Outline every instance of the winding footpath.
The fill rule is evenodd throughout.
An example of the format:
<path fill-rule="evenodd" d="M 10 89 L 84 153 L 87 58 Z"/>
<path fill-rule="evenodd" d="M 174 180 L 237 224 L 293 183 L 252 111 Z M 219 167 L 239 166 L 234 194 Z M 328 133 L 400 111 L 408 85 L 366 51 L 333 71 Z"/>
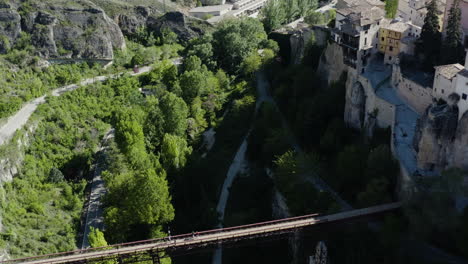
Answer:
<path fill-rule="evenodd" d="M 216 209 L 219 216 L 218 220 L 219 220 L 218 228 L 222 228 L 225 214 L 226 207 L 232 185 L 237 175 L 245 169 L 246 165 L 246 160 L 247 140 L 251 132 L 255 118 L 253 119 L 252 123 L 237 152 L 228 170 Z M 283 127 L 287 131 L 288 139 L 294 150 L 299 153 L 303 153 L 303 151 L 297 142 L 286 120 L 269 91 L 269 83 L 263 71 L 257 73 L 257 94 L 258 98 L 256 104 L 254 117 L 257 115 L 258 112 L 263 102 L 268 102 L 273 104 L 281 118 Z M 341 206 L 343 210 L 350 210 L 353 208 L 330 187 L 316 175 L 305 175 L 305 180 L 311 182 L 319 190 L 329 192 Z M 222 264 L 222 248 L 220 245 L 215 251 L 212 261 L 212 264 Z"/>
<path fill-rule="evenodd" d="M 15 132 L 23 127 L 40 104 L 46 103 L 46 98 L 47 94 L 42 96 L 24 104 L 22 108 L 12 116 L 8 118 L 7 122 L 0 127 L 0 145 L 2 145 L 9 141 L 13 136 Z M 75 90 L 81 86 L 89 85 L 98 82 L 102 82 L 111 78 L 117 78 L 124 74 L 124 72 L 107 76 L 99 76 L 91 78 L 86 79 L 77 84 L 72 84 L 55 89 L 51 93 L 52 96 L 59 96 L 66 92 Z M 134 76 L 142 74 L 149 72 L 152 68 L 152 66 L 141 67 L 138 73 L 130 72 L 129 71 L 130 75 Z M 175 60 L 174 62 L 175 64 L 180 63 L 180 61 Z"/>
<path fill-rule="evenodd" d="M 90 247 L 88 236 L 90 232 L 90 226 L 96 229 L 103 230 L 104 228 L 104 224 L 103 211 L 101 199 L 106 194 L 106 190 L 104 181 L 101 176 L 101 172 L 105 170 L 105 159 L 106 151 L 108 148 L 109 142 L 115 135 L 115 129 L 110 129 L 105 135 L 102 141 L 97 154 L 97 160 L 94 166 L 94 170 L 93 181 L 92 179 L 90 194 L 88 198 L 88 203 L 86 211 L 86 219 L 85 219 L 83 235 L 81 249 L 85 249 Z"/>

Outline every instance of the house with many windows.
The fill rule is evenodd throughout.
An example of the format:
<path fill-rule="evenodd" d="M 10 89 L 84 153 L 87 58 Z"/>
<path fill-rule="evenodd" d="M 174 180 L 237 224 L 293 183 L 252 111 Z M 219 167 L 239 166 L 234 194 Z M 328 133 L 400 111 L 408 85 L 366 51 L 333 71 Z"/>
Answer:
<path fill-rule="evenodd" d="M 384 19 L 385 13 L 381 5 L 377 6 L 373 5 L 372 2 L 364 1 L 357 1 L 353 2 L 347 2 L 350 6 L 343 8 L 338 8 L 337 11 L 335 27 L 332 31 L 332 39 L 342 47 L 344 56 L 344 63 L 359 72 L 364 72 L 365 67 L 371 54 L 375 53 L 377 49 L 378 38 L 378 34 L 381 23 L 385 23 L 386 20 Z"/>
<path fill-rule="evenodd" d="M 414 54 L 415 42 L 419 37 L 419 33 L 421 32 L 421 28 L 415 25 L 410 22 L 405 22 L 394 20 L 389 23 L 382 26 L 379 31 L 379 45 L 378 43 L 379 50 L 384 56 L 384 63 L 389 64 L 395 64 L 401 53 L 412 55 Z"/>

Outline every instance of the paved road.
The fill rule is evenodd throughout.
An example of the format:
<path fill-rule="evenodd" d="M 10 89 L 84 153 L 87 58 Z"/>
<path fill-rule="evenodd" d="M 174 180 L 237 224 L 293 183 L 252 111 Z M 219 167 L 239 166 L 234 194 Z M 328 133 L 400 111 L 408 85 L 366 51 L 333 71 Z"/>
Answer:
<path fill-rule="evenodd" d="M 139 252 L 146 252 L 150 250 L 159 250 L 180 248 L 183 250 L 197 246 L 204 246 L 211 243 L 217 243 L 229 240 L 235 240 L 243 238 L 252 238 L 269 234 L 286 232 L 309 226 L 345 220 L 353 218 L 382 213 L 397 209 L 401 207 L 401 203 L 390 203 L 376 206 L 323 216 L 311 215 L 274 221 L 216 230 L 211 230 L 199 233 L 199 235 L 193 236 L 190 234 L 171 237 L 154 240 L 134 242 L 130 244 L 109 246 L 107 250 L 98 251 L 92 250 L 74 254 L 71 252 L 62 253 L 54 258 L 39 257 L 27 260 L 12 260 L 5 263 L 24 263 L 31 264 L 54 263 L 67 263 L 76 262 L 104 257 L 115 256 L 126 254 L 136 254 Z"/>
<path fill-rule="evenodd" d="M 7 122 L 0 127 L 0 145 L 2 145 L 11 139 L 16 131 L 24 126 L 27 122 L 32 114 L 37 108 L 41 104 L 45 102 L 46 95 L 35 99 L 31 101 L 24 104 L 22 108 L 12 116 L 8 118 Z M 120 73 L 107 76 L 99 76 L 83 80 L 78 84 L 73 84 L 58 88 L 52 91 L 51 96 L 59 96 L 66 92 L 74 90 L 81 86 L 92 84 L 98 82 L 102 82 L 110 78 L 118 78 L 126 72 L 122 72 Z M 152 66 L 144 66 L 146 67 L 141 67 L 138 73 L 127 72 L 132 76 L 143 74 L 149 72 L 152 68 Z M 177 58 L 172 60 L 175 65 L 179 65 L 183 62 L 181 58 Z"/>
<path fill-rule="evenodd" d="M 94 167 L 94 174 L 93 179 L 91 185 L 91 189 L 90 194 L 88 200 L 88 204 L 85 223 L 81 248 L 84 249 L 90 247 L 88 237 L 90 231 L 90 227 L 97 229 L 103 230 L 104 228 L 103 210 L 101 201 L 106 192 L 105 184 L 103 178 L 102 180 L 101 174 L 104 169 L 105 163 L 104 165 L 105 157 L 106 153 L 105 152 L 108 146 L 108 141 L 114 137 L 115 133 L 115 129 L 110 129 L 106 134 L 101 142 L 101 144 L 97 153 L 98 157 Z"/>

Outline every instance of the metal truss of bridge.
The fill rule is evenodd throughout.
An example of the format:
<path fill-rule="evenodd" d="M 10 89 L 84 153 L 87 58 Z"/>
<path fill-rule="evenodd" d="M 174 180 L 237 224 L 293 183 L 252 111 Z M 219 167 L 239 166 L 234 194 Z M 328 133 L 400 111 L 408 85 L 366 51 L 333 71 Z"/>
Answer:
<path fill-rule="evenodd" d="M 160 257 L 167 253 L 182 251 L 186 251 L 196 248 L 205 247 L 212 244 L 216 244 L 276 235 L 292 232 L 299 229 L 311 226 L 348 220 L 354 218 L 372 215 L 391 211 L 399 208 L 402 204 L 397 202 L 371 207 L 321 216 L 315 214 L 247 225 L 206 231 L 163 238 L 114 245 L 98 248 L 51 254 L 47 255 L 11 260 L 0 262 L 6 264 L 22 263 L 33 264 L 40 264 L 49 263 L 53 264 L 64 263 L 105 263 L 102 261 L 112 261 L 106 263 L 132 263 L 144 261 L 153 261 L 153 263 L 159 263 Z"/>

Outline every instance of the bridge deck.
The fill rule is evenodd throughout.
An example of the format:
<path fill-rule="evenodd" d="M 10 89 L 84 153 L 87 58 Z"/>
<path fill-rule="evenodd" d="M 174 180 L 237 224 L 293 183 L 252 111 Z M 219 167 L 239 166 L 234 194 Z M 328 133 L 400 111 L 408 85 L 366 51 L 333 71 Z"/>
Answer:
<path fill-rule="evenodd" d="M 1 263 L 26 263 L 31 264 L 54 263 L 73 263 L 96 259 L 105 259 L 125 255 L 135 255 L 146 252 L 160 252 L 169 249 L 202 246 L 212 243 L 217 243 L 225 241 L 253 237 L 275 233 L 281 233 L 313 225 L 339 221 L 357 217 L 375 214 L 396 209 L 400 207 L 402 203 L 391 203 L 382 205 L 323 216 L 314 215 L 310 215 L 254 224 L 243 226 L 198 232 L 196 236 L 189 234 L 181 235 L 159 239 L 134 242 L 130 243 L 109 246 L 104 248 L 91 249 L 60 253 L 21 259 L 6 261 Z"/>

